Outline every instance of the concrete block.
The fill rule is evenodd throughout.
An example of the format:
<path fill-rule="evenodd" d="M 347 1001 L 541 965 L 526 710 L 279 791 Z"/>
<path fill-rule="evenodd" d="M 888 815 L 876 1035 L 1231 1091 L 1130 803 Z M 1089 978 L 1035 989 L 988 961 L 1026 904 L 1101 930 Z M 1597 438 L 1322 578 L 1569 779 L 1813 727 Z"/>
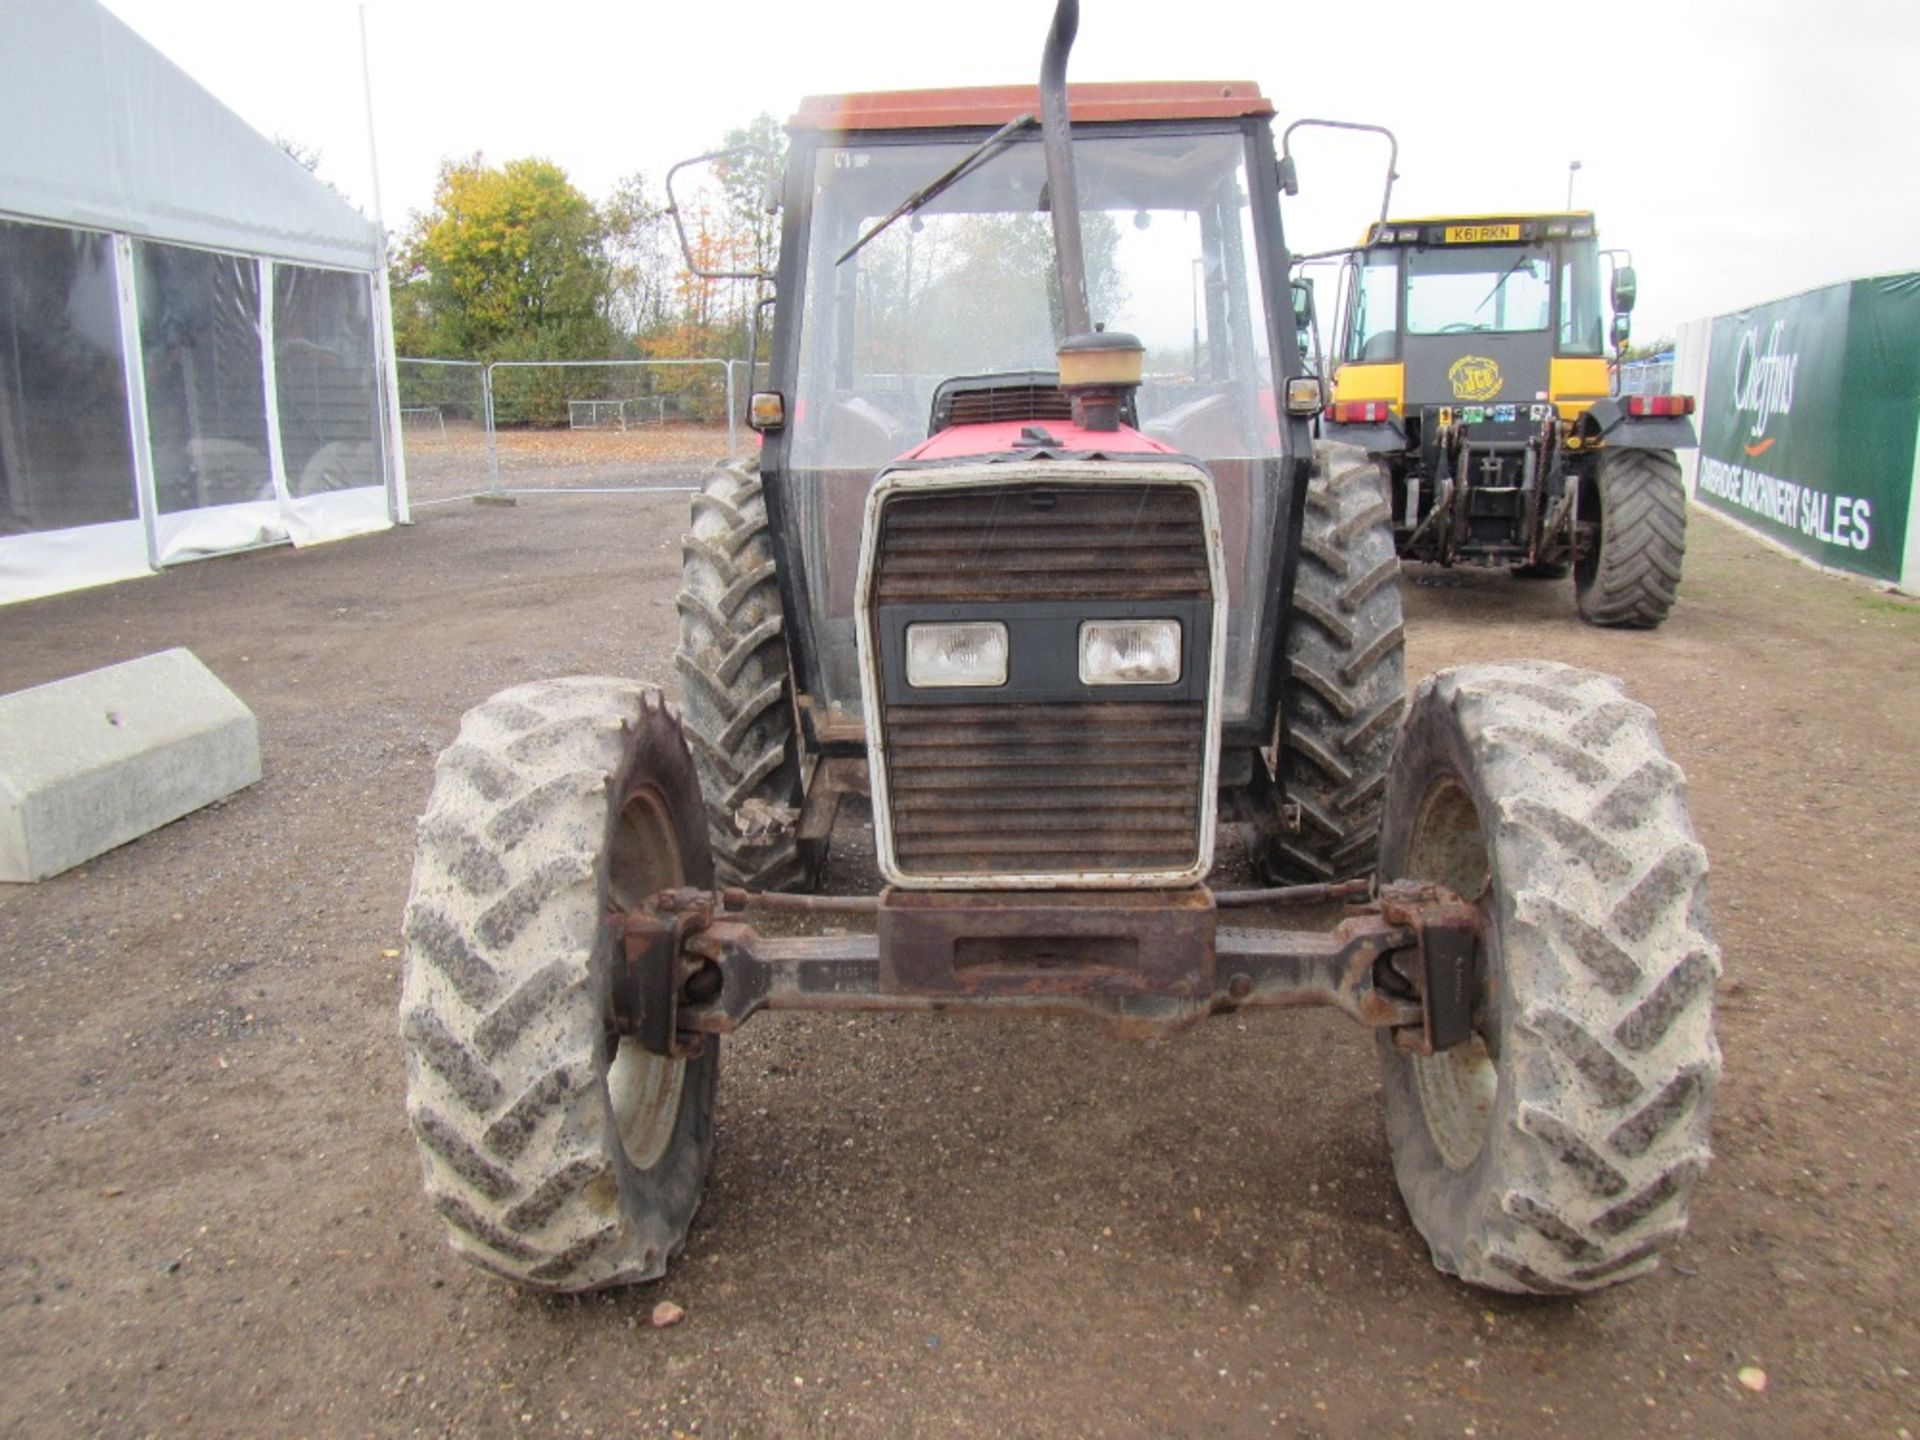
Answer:
<path fill-rule="evenodd" d="M 257 724 L 250 710 L 188 649 L 178 648 L 0 697 L 0 882 L 46 879 L 252 784 L 261 777 Z"/>

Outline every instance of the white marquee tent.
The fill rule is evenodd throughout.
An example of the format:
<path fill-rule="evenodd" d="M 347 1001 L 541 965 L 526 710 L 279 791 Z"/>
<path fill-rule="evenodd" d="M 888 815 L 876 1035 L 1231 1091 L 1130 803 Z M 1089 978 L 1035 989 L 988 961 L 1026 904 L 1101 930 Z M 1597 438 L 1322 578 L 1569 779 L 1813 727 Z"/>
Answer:
<path fill-rule="evenodd" d="M 93 0 L 5 0 L 0 6 L 0 603 L 131 577 L 181 560 L 269 543 L 305 544 L 383 528 L 406 517 L 405 481 L 395 419 L 390 322 L 378 229 Z"/>

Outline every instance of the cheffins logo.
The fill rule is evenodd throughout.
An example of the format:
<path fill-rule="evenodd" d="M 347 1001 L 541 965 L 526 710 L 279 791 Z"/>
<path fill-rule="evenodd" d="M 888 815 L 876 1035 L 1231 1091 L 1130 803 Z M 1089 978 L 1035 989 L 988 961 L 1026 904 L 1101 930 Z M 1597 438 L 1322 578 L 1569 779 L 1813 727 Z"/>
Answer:
<path fill-rule="evenodd" d="M 1448 376 L 1454 399 L 1466 401 L 1484 401 L 1497 397 L 1503 386 L 1503 378 L 1495 361 L 1484 356 L 1467 355 L 1461 357 L 1449 367 Z"/>
<path fill-rule="evenodd" d="M 1742 445 L 1746 455 L 1756 458 L 1771 448 L 1777 437 L 1764 435 L 1771 418 L 1790 415 L 1799 354 L 1780 352 L 1785 320 L 1775 320 L 1770 328 L 1765 352 L 1761 351 L 1757 329 L 1749 329 L 1741 336 L 1735 362 L 1733 395 L 1736 414 L 1754 416 L 1748 430 L 1753 442 Z"/>

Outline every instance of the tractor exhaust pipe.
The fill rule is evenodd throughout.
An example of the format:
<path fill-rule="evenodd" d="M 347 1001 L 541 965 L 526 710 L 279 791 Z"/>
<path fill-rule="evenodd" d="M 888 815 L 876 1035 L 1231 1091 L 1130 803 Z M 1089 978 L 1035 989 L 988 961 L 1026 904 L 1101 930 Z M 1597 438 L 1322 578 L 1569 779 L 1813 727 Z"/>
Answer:
<path fill-rule="evenodd" d="M 1072 401 L 1074 423 L 1086 430 L 1117 431 L 1125 398 L 1140 382 L 1145 351 L 1132 335 L 1096 330 L 1091 320 L 1066 86 L 1066 67 L 1079 19 L 1078 0 L 1058 0 L 1043 56 L 1040 80 L 1042 131 L 1064 336 L 1057 354 L 1061 385 Z"/>
<path fill-rule="evenodd" d="M 1043 141 L 1065 335 L 1070 338 L 1091 333 L 1078 200 L 1071 140 L 1066 83 L 1067 59 L 1078 29 L 1079 0 L 1058 0 L 1044 52 L 1040 79 Z"/>

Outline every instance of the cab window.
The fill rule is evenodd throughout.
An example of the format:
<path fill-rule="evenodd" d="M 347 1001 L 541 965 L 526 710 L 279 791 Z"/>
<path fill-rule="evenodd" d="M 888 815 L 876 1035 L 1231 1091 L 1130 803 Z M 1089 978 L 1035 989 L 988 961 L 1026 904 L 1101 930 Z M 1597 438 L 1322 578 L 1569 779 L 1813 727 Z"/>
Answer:
<path fill-rule="evenodd" d="M 1592 242 L 1575 242 L 1563 244 L 1560 270 L 1558 352 L 1562 354 L 1596 356 L 1604 353 L 1597 256 Z"/>
<path fill-rule="evenodd" d="M 1347 338 L 1346 360 L 1362 362 L 1389 361 L 1396 357 L 1400 282 L 1399 251 L 1378 250 L 1369 253 L 1358 268 Z"/>

